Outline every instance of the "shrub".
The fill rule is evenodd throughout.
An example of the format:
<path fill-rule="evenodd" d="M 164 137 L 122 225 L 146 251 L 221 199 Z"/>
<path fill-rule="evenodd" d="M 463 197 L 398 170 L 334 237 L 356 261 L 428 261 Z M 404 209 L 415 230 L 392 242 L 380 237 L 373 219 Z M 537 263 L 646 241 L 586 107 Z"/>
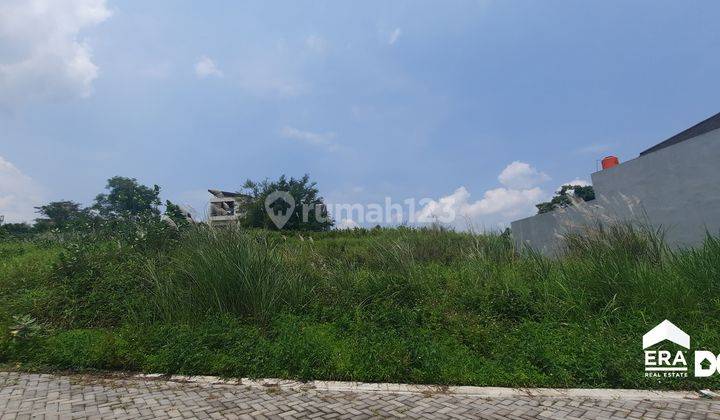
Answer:
<path fill-rule="evenodd" d="M 69 330 L 58 334 L 48 339 L 44 347 L 44 352 L 40 353 L 35 360 L 55 367 L 71 369 L 113 369 L 125 366 L 116 350 L 120 347 L 112 333 L 102 330 Z"/>

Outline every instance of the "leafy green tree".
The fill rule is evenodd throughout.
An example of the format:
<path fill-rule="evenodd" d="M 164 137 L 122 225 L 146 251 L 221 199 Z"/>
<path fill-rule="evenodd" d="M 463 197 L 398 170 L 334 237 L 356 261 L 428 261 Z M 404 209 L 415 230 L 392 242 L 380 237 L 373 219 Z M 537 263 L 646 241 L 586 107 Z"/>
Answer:
<path fill-rule="evenodd" d="M 74 222 L 81 220 L 87 216 L 87 212 L 81 208 L 81 204 L 71 201 L 55 201 L 42 206 L 35 207 L 36 211 L 44 217 L 35 219 L 35 230 L 42 231 L 55 228 L 63 228 Z"/>
<path fill-rule="evenodd" d="M 571 197 L 585 201 L 589 201 L 595 199 L 595 194 L 592 186 L 568 185 L 563 185 L 561 188 L 550 201 L 537 204 L 538 214 L 546 213 L 559 208 L 563 208 L 572 205 L 573 201 Z"/>
<path fill-rule="evenodd" d="M 265 180 L 260 182 L 247 180 L 243 186 L 243 193 L 249 196 L 248 202 L 241 206 L 240 211 L 246 213 L 241 219 L 242 224 L 249 227 L 256 227 L 277 230 L 265 207 L 266 198 L 275 191 L 283 191 L 289 193 L 295 201 L 295 206 L 289 219 L 282 229 L 291 230 L 320 231 L 330 230 L 334 223 L 329 216 L 323 200 L 315 183 L 310 181 L 309 174 L 297 179 L 292 177 L 288 179 L 284 174 L 276 181 Z M 284 211 L 289 210 L 289 204 L 278 201 L 270 204 L 272 211 Z"/>
<path fill-rule="evenodd" d="M 94 210 L 98 211 L 101 216 L 110 218 L 117 217 L 156 216 L 160 214 L 159 206 L 160 204 L 160 187 L 156 185 L 149 187 L 141 184 L 134 178 L 116 176 L 109 179 L 106 186 L 108 193 L 99 194 L 95 199 Z"/>
<path fill-rule="evenodd" d="M 32 226 L 26 223 L 8 223 L 0 225 L 0 237 L 8 235 L 13 236 L 22 236 L 31 234 L 33 230 Z"/>
<path fill-rule="evenodd" d="M 170 218 L 178 227 L 182 226 L 186 226 L 190 224 L 190 221 L 189 221 L 185 211 L 178 205 L 173 203 L 169 200 L 166 200 L 165 206 L 165 210 L 164 215 Z"/>

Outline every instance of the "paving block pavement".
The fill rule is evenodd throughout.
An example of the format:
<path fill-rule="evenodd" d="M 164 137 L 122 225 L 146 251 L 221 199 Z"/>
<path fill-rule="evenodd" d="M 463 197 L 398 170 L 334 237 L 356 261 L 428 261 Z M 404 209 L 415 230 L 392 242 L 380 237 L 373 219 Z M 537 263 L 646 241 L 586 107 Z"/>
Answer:
<path fill-rule="evenodd" d="M 366 384 L 335 382 L 315 382 L 305 383 L 277 380 L 223 380 L 212 377 L 165 377 L 158 375 L 61 375 L 0 372 L 0 419 L 135 418 L 160 419 L 190 418 L 235 419 L 267 418 L 280 419 L 302 418 L 335 419 L 380 418 L 471 419 L 559 419 L 624 419 L 628 418 L 675 419 L 720 419 L 720 400 L 706 399 L 693 392 L 661 392 L 626 390 L 570 390 L 419 386 L 392 384 Z"/>

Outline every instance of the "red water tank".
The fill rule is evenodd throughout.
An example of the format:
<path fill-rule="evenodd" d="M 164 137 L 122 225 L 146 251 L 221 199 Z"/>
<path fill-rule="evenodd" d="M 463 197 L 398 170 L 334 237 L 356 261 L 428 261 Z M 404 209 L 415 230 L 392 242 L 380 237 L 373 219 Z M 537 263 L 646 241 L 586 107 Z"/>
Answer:
<path fill-rule="evenodd" d="M 613 167 L 619 165 L 619 159 L 615 156 L 608 156 L 604 158 L 603 158 L 601 162 L 601 163 L 603 169 L 608 169 Z"/>

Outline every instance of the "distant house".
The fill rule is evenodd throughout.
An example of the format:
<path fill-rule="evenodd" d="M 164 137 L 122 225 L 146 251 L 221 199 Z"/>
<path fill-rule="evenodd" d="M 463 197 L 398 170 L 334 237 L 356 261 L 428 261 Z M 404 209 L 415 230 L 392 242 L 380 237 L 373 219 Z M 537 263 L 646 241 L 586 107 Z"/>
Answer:
<path fill-rule="evenodd" d="M 245 215 L 245 207 L 250 201 L 250 196 L 245 194 L 211 189 L 207 190 L 214 196 L 210 201 L 208 221 L 211 226 L 225 226 L 236 222 Z"/>
<path fill-rule="evenodd" d="M 719 113 L 645 150 L 636 158 L 591 174 L 596 199 L 571 207 L 533 216 L 512 222 L 511 227 L 514 240 L 519 247 L 530 247 L 547 255 L 554 255 L 562 250 L 563 235 L 595 225 L 599 222 L 608 223 L 620 221 L 638 222 L 665 230 L 666 243 L 677 248 L 700 245 L 708 234 L 720 235 L 720 117 Z"/>

